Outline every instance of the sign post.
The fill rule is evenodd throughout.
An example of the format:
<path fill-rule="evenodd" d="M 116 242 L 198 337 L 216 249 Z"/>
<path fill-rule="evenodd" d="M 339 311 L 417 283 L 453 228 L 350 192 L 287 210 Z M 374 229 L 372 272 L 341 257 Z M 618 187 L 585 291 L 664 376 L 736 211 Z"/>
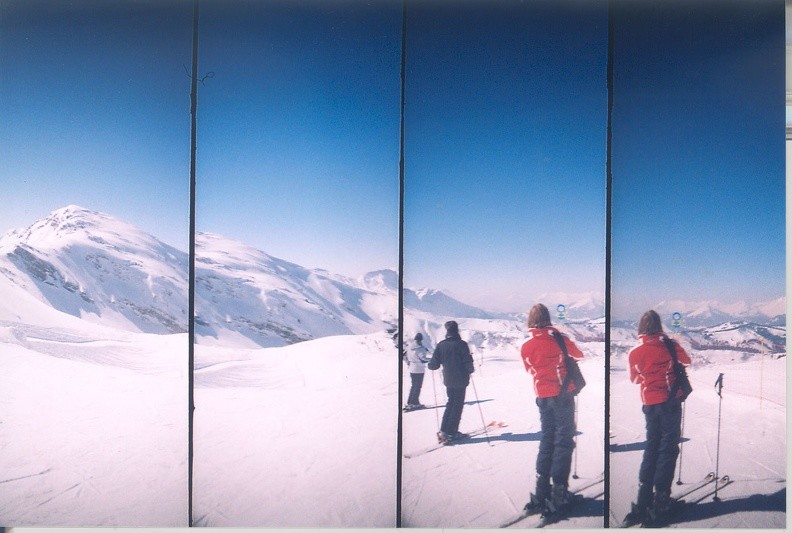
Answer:
<path fill-rule="evenodd" d="M 566 316 L 566 306 L 563 304 L 558 304 L 556 309 L 557 313 L 557 317 L 559 321 L 563 322 L 565 320 Z"/>
<path fill-rule="evenodd" d="M 672 314 L 672 326 L 674 330 L 675 336 L 677 336 L 681 323 L 682 316 L 680 312 L 675 312 L 673 313 Z"/>

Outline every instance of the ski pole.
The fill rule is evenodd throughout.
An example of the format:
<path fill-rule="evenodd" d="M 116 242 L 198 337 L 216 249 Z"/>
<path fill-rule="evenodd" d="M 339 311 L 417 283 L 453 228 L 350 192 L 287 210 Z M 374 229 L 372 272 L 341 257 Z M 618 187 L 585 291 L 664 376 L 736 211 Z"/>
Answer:
<path fill-rule="evenodd" d="M 680 443 L 679 468 L 678 479 L 676 483 L 678 485 L 682 485 L 681 477 L 683 457 L 684 442 L 683 438 L 684 434 L 685 412 L 685 404 L 683 401 L 682 406 L 681 420 Z M 675 337 L 678 339 L 678 331 L 681 325 L 681 314 L 675 311 L 672 315 L 674 332 Z"/>
<path fill-rule="evenodd" d="M 684 434 L 685 412 L 685 404 L 683 401 L 682 403 L 681 423 L 680 442 L 679 469 L 677 485 L 682 485 L 681 477 L 683 457 L 684 443 Z"/>
<path fill-rule="evenodd" d="M 474 379 L 471 374 L 470 380 L 473 387 L 475 399 L 479 410 L 483 428 L 484 428 L 485 437 L 487 441 L 488 445 L 492 445 L 489 438 L 488 432 L 487 425 L 485 421 L 482 408 L 479 399 L 476 388 Z"/>
<path fill-rule="evenodd" d="M 763 397 L 763 373 L 764 361 L 765 349 L 764 338 L 761 338 L 760 340 L 762 348 L 761 351 L 760 374 L 759 397 L 759 404 L 760 410 L 762 409 Z"/>
<path fill-rule="evenodd" d="M 574 439 L 574 469 L 572 477 L 574 479 L 579 479 L 577 472 L 577 426 L 578 418 L 577 399 L 577 395 L 574 398 L 574 422 L 575 426 Z"/>
<path fill-rule="evenodd" d="M 438 412 L 439 405 L 438 401 L 436 384 L 435 377 L 435 371 L 431 371 L 433 389 L 434 397 L 434 403 L 435 407 L 434 409 L 436 416 L 437 433 L 441 432 L 440 431 L 440 427 L 439 410 Z"/>
<path fill-rule="evenodd" d="M 717 393 L 719 397 L 718 426 L 717 434 L 716 455 L 715 478 L 715 491 L 713 501 L 720 501 L 718 494 L 719 468 L 719 453 L 720 435 L 721 423 L 722 401 L 722 396 L 723 380 L 724 374 L 720 373 L 715 383 L 715 387 L 718 387 Z"/>

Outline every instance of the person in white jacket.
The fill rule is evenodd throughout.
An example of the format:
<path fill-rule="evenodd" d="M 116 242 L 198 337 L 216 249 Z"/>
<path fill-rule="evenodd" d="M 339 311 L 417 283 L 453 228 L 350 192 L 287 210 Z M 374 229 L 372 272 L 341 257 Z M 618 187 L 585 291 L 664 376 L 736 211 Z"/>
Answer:
<path fill-rule="evenodd" d="M 419 398 L 422 386 L 427 363 L 429 359 L 429 349 L 422 345 L 423 335 L 419 332 L 414 336 L 414 341 L 407 354 L 406 360 L 410 374 L 411 380 L 411 385 L 405 410 L 419 409 L 425 407 L 420 403 Z"/>

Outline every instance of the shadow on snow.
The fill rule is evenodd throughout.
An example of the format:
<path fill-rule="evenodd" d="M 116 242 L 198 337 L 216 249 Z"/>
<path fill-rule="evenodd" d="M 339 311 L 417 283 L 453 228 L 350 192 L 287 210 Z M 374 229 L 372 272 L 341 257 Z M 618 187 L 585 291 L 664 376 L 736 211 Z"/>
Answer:
<path fill-rule="evenodd" d="M 614 444 L 610 445 L 609 450 L 612 453 L 636 451 L 645 450 L 646 446 L 646 441 L 637 442 L 626 444 Z M 683 437 L 680 439 L 680 443 L 684 443 L 689 441 L 690 439 L 686 437 Z"/>
<path fill-rule="evenodd" d="M 679 522 L 708 519 L 733 513 L 767 511 L 786 512 L 786 489 L 785 487 L 770 495 L 758 494 L 732 499 L 728 499 L 698 503 L 683 507 Z M 728 489 L 723 490 L 728 493 Z"/>
<path fill-rule="evenodd" d="M 534 433 L 517 434 L 513 433 L 502 433 L 495 435 L 489 435 L 488 437 L 485 435 L 465 438 L 455 442 L 451 445 L 455 446 L 467 444 L 473 444 L 498 441 L 516 442 L 539 441 L 541 437 L 541 432 L 536 432 Z"/>
<path fill-rule="evenodd" d="M 599 499 L 585 498 L 579 503 L 575 505 L 570 511 L 568 515 L 569 518 L 592 517 L 604 518 L 604 501 Z"/>

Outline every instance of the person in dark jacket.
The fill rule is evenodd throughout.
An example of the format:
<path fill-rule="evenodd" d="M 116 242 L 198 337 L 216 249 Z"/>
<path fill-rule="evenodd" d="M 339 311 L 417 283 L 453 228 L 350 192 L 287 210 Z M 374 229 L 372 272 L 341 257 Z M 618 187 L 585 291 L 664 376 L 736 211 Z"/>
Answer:
<path fill-rule="evenodd" d="M 444 384 L 446 388 L 448 400 L 445 409 L 438 437 L 439 443 L 446 443 L 452 440 L 466 437 L 458 429 L 464 405 L 466 389 L 470 381 L 470 376 L 474 371 L 473 359 L 468 344 L 460 338 L 457 321 L 449 321 L 445 323 L 446 333 L 445 339 L 437 344 L 428 366 L 429 370 L 437 370 L 442 366 Z"/>
<path fill-rule="evenodd" d="M 631 381 L 640 385 L 640 393 L 646 426 L 646 444 L 639 473 L 639 490 L 636 503 L 632 504 L 631 511 L 624 520 L 629 524 L 641 523 L 651 526 L 661 525 L 669 511 L 671 486 L 679 450 L 679 442 L 681 434 L 681 399 L 682 391 L 675 387 L 676 377 L 673 368 L 673 359 L 663 339 L 671 340 L 679 362 L 686 367 L 691 363 L 690 357 L 678 343 L 664 335 L 660 316 L 651 309 L 641 317 L 638 328 L 639 344 L 629 352 L 629 371 Z M 672 395 L 672 390 L 678 391 Z"/>
<path fill-rule="evenodd" d="M 524 510 L 534 513 L 548 514 L 562 512 L 572 504 L 572 496 L 567 489 L 574 447 L 575 421 L 575 402 L 573 394 L 577 392 L 574 382 L 565 379 L 567 375 L 563 351 L 555 335 L 562 339 L 571 358 L 578 360 L 583 359 L 583 353 L 573 341 L 552 327 L 550 314 L 546 306 L 540 303 L 533 306 L 529 312 L 528 321 L 528 338 L 521 348 L 521 356 L 526 370 L 533 376 L 536 401 L 540 413 L 541 437 L 536 462 L 536 492 L 532 494 Z M 566 390 L 562 391 L 566 380 Z"/>

